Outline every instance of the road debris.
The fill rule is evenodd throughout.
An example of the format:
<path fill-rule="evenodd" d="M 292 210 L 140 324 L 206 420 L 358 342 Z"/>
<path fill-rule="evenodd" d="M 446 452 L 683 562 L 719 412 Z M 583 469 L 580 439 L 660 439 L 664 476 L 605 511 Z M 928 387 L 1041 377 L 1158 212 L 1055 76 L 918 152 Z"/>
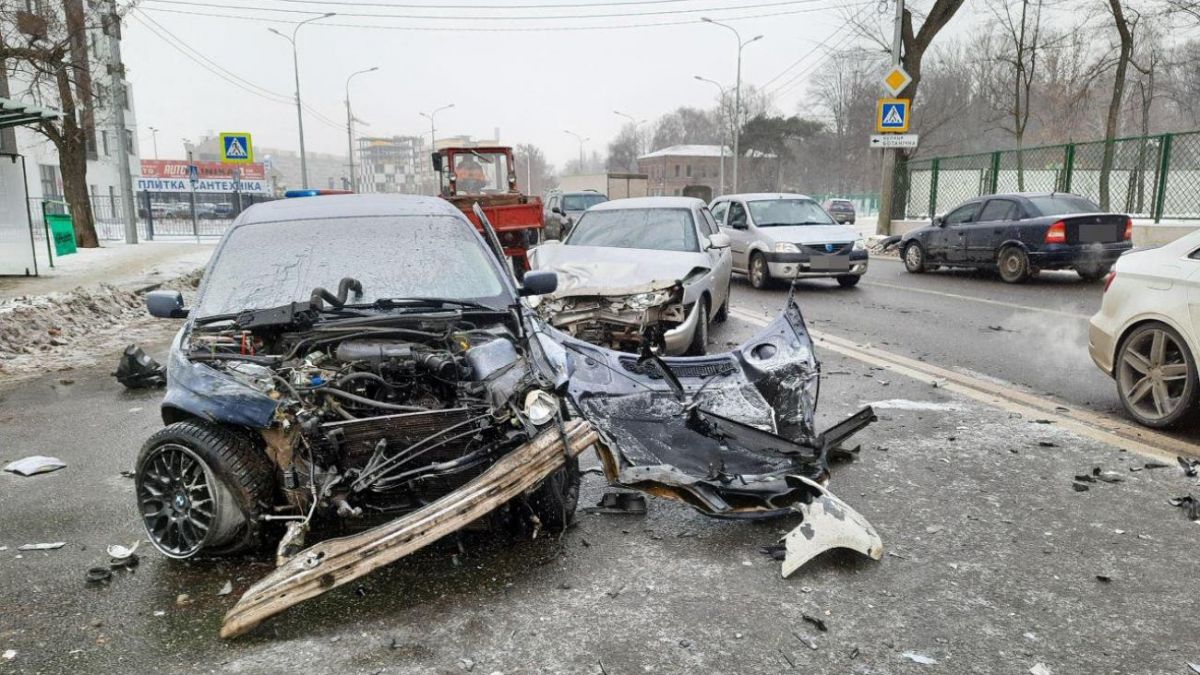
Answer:
<path fill-rule="evenodd" d="M 876 560 L 882 559 L 883 551 L 882 542 L 869 522 L 859 514 L 819 484 L 801 476 L 787 476 L 788 482 L 797 481 L 809 486 L 816 494 L 809 503 L 800 502 L 793 507 L 804 516 L 803 523 L 785 535 L 786 553 L 781 575 L 785 578 L 822 552 L 837 548 L 848 548 Z"/>
<path fill-rule="evenodd" d="M 1186 459 L 1181 456 L 1177 456 L 1177 461 L 1187 477 L 1197 477 L 1200 472 L 1200 460 L 1194 459 Z"/>
<path fill-rule="evenodd" d="M 232 580 L 227 580 L 221 588 L 217 591 L 216 596 L 225 596 L 231 594 L 233 589 Z"/>
<path fill-rule="evenodd" d="M 26 477 L 44 473 L 49 473 L 67 467 L 63 461 L 55 457 L 33 455 L 10 463 L 4 467 L 3 471 Z"/>
<path fill-rule="evenodd" d="M 645 515 L 647 511 L 647 504 L 644 494 L 620 491 L 622 492 L 605 492 L 596 506 L 581 508 L 585 513 L 616 515 Z"/>
<path fill-rule="evenodd" d="M 1200 522 L 1200 501 L 1190 494 L 1185 496 L 1170 498 L 1167 502 L 1173 506 L 1184 509 L 1187 519 L 1196 522 Z"/>
<path fill-rule="evenodd" d="M 110 581 L 112 577 L 112 571 L 107 567 L 98 567 L 89 568 L 86 573 L 86 582 L 94 584 L 105 583 Z"/>
<path fill-rule="evenodd" d="M 140 538 L 128 547 L 122 545 L 116 544 L 109 545 L 106 549 L 107 554 L 114 560 L 123 560 L 134 556 L 137 549 L 141 542 Z"/>
<path fill-rule="evenodd" d="M 1046 666 L 1042 663 L 1037 663 L 1028 670 L 1031 675 L 1052 675 L 1052 671 Z"/>
<path fill-rule="evenodd" d="M 54 542 L 50 543 L 23 544 L 16 550 L 23 551 L 55 550 L 65 547 L 65 542 Z"/>
<path fill-rule="evenodd" d="M 14 659 L 17 655 L 17 651 L 13 649 L 6 649 L 1 656 L 4 660 L 10 660 Z"/>
<path fill-rule="evenodd" d="M 817 628 L 820 632 L 828 632 L 828 628 L 823 619 L 806 614 L 802 614 L 802 620 L 811 624 Z"/>
<path fill-rule="evenodd" d="M 117 368 L 113 375 L 121 384 L 130 389 L 136 389 L 161 387 L 166 385 L 166 368 L 148 355 L 144 351 L 141 347 L 131 344 L 126 347 L 118 362 Z"/>
<path fill-rule="evenodd" d="M 932 665 L 937 663 L 937 660 L 924 654 L 911 651 L 904 651 L 902 656 L 916 663 L 924 665 Z"/>

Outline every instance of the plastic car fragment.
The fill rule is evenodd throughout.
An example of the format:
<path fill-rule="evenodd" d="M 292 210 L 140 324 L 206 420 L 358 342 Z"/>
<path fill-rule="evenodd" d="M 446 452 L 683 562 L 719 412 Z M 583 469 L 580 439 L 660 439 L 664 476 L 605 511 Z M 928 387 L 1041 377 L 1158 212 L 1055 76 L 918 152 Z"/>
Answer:
<path fill-rule="evenodd" d="M 782 566 L 782 576 L 786 578 L 819 554 L 837 548 L 848 548 L 876 560 L 881 559 L 883 552 L 882 541 L 866 519 L 819 484 L 801 476 L 789 476 L 788 481 L 802 484 L 814 492 L 811 501 L 797 503 L 794 508 L 803 515 L 803 522 L 784 537 L 786 553 Z"/>

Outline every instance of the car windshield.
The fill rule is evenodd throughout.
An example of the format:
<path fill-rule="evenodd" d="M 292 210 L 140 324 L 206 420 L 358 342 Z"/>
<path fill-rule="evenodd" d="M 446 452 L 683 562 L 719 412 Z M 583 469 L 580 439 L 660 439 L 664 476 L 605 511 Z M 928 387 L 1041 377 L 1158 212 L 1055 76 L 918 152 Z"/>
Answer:
<path fill-rule="evenodd" d="M 453 168 L 457 192 L 468 194 L 499 193 L 508 191 L 508 171 L 507 156 L 502 153 L 463 152 L 455 154 Z"/>
<path fill-rule="evenodd" d="M 1078 213 L 1095 213 L 1100 211 L 1100 207 L 1089 200 L 1079 196 L 1064 194 L 1029 197 L 1028 199 L 1043 216 L 1054 216 Z"/>
<path fill-rule="evenodd" d="M 590 207 L 608 200 L 606 196 L 598 194 L 574 194 L 564 195 L 562 201 L 562 209 L 568 211 L 583 211 Z"/>
<path fill-rule="evenodd" d="M 352 277 L 361 282 L 364 295 L 347 300 L 356 304 L 387 298 L 441 298 L 477 302 L 500 309 L 512 303 L 509 293 L 491 259 L 468 224 L 450 216 L 390 216 L 256 223 L 240 226 L 230 232 L 205 275 L 203 287 L 193 316 L 202 317 L 239 312 L 246 309 L 262 309 L 310 299 L 313 288 L 323 287 L 335 293 L 341 278 Z"/>
<path fill-rule="evenodd" d="M 673 209 L 653 208 L 588 211 L 581 217 L 564 244 L 575 245 L 693 252 L 699 250 L 693 219 L 689 209 Z"/>
<path fill-rule="evenodd" d="M 748 202 L 755 227 L 763 227 L 809 225 L 831 225 L 835 223 L 829 216 L 815 201 L 804 199 L 774 199 Z"/>

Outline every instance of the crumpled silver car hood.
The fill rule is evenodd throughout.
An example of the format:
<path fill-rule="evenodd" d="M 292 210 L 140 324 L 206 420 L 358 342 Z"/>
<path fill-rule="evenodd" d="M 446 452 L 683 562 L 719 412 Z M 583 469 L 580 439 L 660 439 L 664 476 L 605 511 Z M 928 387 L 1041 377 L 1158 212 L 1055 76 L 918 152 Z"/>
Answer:
<path fill-rule="evenodd" d="M 667 287 L 689 276 L 697 268 L 707 269 L 711 263 L 704 253 L 549 244 L 531 250 L 530 261 L 534 269 L 555 271 L 558 275 L 558 288 L 552 297 L 569 297 L 574 295 L 619 294 L 630 292 L 643 292 Z"/>

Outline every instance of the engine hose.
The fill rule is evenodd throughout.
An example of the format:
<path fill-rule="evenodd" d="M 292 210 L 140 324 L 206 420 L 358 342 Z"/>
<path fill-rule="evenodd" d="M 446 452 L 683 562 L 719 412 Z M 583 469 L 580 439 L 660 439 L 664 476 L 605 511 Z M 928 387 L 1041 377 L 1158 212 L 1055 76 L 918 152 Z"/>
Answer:
<path fill-rule="evenodd" d="M 362 284 L 357 280 L 346 276 L 339 283 L 337 297 L 321 286 L 313 289 L 310 300 L 310 306 L 317 310 L 323 310 L 325 300 L 338 309 L 343 307 L 350 291 L 352 290 L 361 297 L 362 291 Z"/>
<path fill-rule="evenodd" d="M 338 387 L 349 381 L 359 379 L 368 379 L 376 382 L 390 390 L 395 390 L 396 387 L 380 376 L 369 372 L 355 372 L 343 376 L 334 381 L 333 386 Z"/>
<path fill-rule="evenodd" d="M 337 389 L 331 388 L 320 388 L 317 392 L 339 397 L 365 405 L 391 410 L 403 412 L 423 412 L 428 410 L 428 408 L 388 403 L 377 401 Z"/>

